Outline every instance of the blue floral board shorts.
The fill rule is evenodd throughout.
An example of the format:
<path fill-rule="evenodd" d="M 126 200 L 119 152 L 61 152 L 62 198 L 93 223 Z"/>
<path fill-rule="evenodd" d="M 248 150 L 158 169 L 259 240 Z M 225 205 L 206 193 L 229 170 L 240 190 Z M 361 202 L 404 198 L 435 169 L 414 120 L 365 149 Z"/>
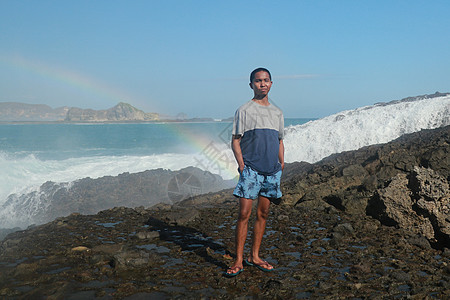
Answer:
<path fill-rule="evenodd" d="M 256 199 L 260 195 L 267 198 L 271 200 L 277 200 L 282 197 L 280 186 L 280 181 L 282 172 L 281 170 L 276 173 L 272 175 L 264 175 L 259 173 L 246 165 L 241 173 L 240 172 L 239 180 L 235 189 L 234 190 L 233 195 L 237 197 L 249 199 Z"/>

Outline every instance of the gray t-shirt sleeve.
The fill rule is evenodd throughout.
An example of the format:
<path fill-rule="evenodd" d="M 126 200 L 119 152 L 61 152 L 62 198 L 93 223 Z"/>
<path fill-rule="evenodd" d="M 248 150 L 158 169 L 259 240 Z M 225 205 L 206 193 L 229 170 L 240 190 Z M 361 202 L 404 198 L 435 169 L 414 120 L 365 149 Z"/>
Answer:
<path fill-rule="evenodd" d="M 279 134 L 279 138 L 280 140 L 284 138 L 284 118 L 283 114 L 282 114 L 279 120 L 279 131 L 278 129 Z"/>
<path fill-rule="evenodd" d="M 244 132 L 244 116 L 242 110 L 238 109 L 235 113 L 233 124 L 232 136 L 233 135 L 240 136 L 242 136 Z"/>

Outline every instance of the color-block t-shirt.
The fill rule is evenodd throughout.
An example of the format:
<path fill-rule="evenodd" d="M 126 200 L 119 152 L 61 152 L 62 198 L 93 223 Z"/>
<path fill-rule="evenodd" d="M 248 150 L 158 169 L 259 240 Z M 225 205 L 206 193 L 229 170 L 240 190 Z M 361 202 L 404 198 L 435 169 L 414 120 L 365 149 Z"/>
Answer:
<path fill-rule="evenodd" d="M 240 143 L 244 161 L 244 164 L 248 166 L 262 174 L 271 175 L 281 170 L 281 165 L 278 158 L 279 150 L 279 140 L 283 139 L 284 135 L 284 120 L 282 110 L 273 104 L 266 106 L 261 105 L 251 100 L 240 107 L 239 107 L 235 114 L 232 135 L 242 135 Z"/>

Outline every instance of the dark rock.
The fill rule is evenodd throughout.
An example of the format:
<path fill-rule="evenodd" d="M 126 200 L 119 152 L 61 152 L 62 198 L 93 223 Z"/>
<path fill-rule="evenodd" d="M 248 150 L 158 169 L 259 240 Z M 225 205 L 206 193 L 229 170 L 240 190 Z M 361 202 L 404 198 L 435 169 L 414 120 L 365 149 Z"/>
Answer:
<path fill-rule="evenodd" d="M 422 198 L 427 201 L 435 201 L 446 200 L 445 198 L 449 196 L 449 184 L 446 179 L 441 176 L 431 169 L 424 168 L 414 167 L 414 171 L 411 175 L 409 183 L 409 187 L 418 197 Z"/>
<path fill-rule="evenodd" d="M 199 218 L 199 214 L 198 210 L 190 208 L 188 209 L 184 209 L 178 208 L 168 211 L 165 215 L 163 221 L 170 225 L 184 225 L 195 220 L 198 216 Z"/>
<path fill-rule="evenodd" d="M 278 221 L 283 222 L 283 221 L 287 221 L 289 220 L 289 216 L 285 215 L 280 215 L 277 217 Z"/>
<path fill-rule="evenodd" d="M 347 167 L 345 167 L 342 171 L 342 176 L 347 177 L 363 177 L 367 175 L 368 173 L 365 168 L 361 165 L 357 164 L 353 165 L 351 165 Z"/>
<path fill-rule="evenodd" d="M 327 210 L 327 204 L 353 215 L 368 215 L 376 217 L 386 225 L 403 227 L 426 236 L 435 247 L 445 247 L 450 245 L 449 230 L 448 178 L 450 180 L 450 125 L 433 130 L 426 130 L 406 135 L 386 144 L 364 147 L 358 150 L 332 155 L 313 165 L 298 165 L 298 173 L 291 169 L 282 183 L 284 194 L 283 205 L 293 205 L 302 210 Z M 427 175 L 418 175 L 416 170 L 424 170 L 428 168 Z M 409 193 L 416 195 L 412 201 Z M 419 192 L 419 180 L 422 186 Z M 398 225 L 404 221 L 404 225 Z"/>
<path fill-rule="evenodd" d="M 413 245 L 415 245 L 423 249 L 430 249 L 431 247 L 430 243 L 427 238 L 426 238 L 423 236 L 416 236 L 408 238 L 408 242 Z"/>
<path fill-rule="evenodd" d="M 442 253 L 443 256 L 450 258 L 450 248 L 445 248 Z"/>
<path fill-rule="evenodd" d="M 344 240 L 344 234 L 337 232 L 332 232 L 330 236 L 330 242 L 329 242 L 332 247 L 338 247 Z"/>
<path fill-rule="evenodd" d="M 448 181 L 431 169 L 415 167 L 410 174 L 399 174 L 392 179 L 387 187 L 378 190 L 375 196 L 370 200 L 370 204 L 367 208 L 368 213 L 387 225 L 396 226 L 407 230 L 413 233 L 422 235 L 430 241 L 438 246 L 450 246 L 450 191 Z"/>
<path fill-rule="evenodd" d="M 21 230 L 21 228 L 17 227 L 13 228 L 9 228 L 1 229 L 0 227 L 0 241 L 4 239 L 8 234 Z"/>
<path fill-rule="evenodd" d="M 264 284 L 264 289 L 266 290 L 270 290 L 272 293 L 275 290 L 280 289 L 282 287 L 282 283 L 280 281 L 271 279 Z"/>
<path fill-rule="evenodd" d="M 339 209 L 356 214 L 365 214 L 369 199 L 375 194 L 376 190 L 398 174 L 408 174 L 413 171 L 415 166 L 431 168 L 445 178 L 450 178 L 450 156 L 449 152 L 450 126 L 448 126 L 432 130 L 424 130 L 403 136 L 389 143 L 364 147 L 358 150 L 345 152 L 332 155 L 313 165 L 298 165 L 298 171 L 293 167 L 284 178 L 282 185 L 284 192 L 283 205 L 299 205 L 308 206 L 303 202 L 323 200 Z"/>
<path fill-rule="evenodd" d="M 356 265 L 354 265 L 350 268 L 350 272 L 355 273 L 363 273 L 361 274 L 369 273 L 371 272 L 371 268 L 369 264 L 367 263 L 360 263 Z"/>
<path fill-rule="evenodd" d="M 347 223 L 342 223 L 344 224 L 339 224 L 334 227 L 333 229 L 333 233 L 336 233 L 344 235 L 352 234 L 354 231 L 354 229 L 351 224 Z"/>
<path fill-rule="evenodd" d="M 405 282 L 409 282 L 411 279 L 411 275 L 403 271 L 394 271 L 391 275 L 391 277 L 395 278 L 396 281 Z"/>
<path fill-rule="evenodd" d="M 149 265 L 154 258 L 151 259 L 150 254 L 144 251 L 124 251 L 114 255 L 113 260 L 113 267 L 118 270 L 138 268 Z M 157 262 L 161 264 L 161 261 Z"/>
<path fill-rule="evenodd" d="M 24 214 L 30 216 L 22 221 L 22 226 L 32 223 L 40 224 L 51 221 L 58 217 L 65 216 L 73 212 L 85 214 L 94 214 L 102 210 L 120 206 L 135 207 L 150 207 L 157 203 L 170 204 L 191 199 L 197 195 L 220 191 L 235 184 L 230 181 L 225 181 L 221 177 L 194 167 L 189 167 L 176 171 L 157 169 L 131 174 L 125 173 L 115 177 L 107 176 L 96 179 L 85 178 L 70 184 L 62 183 L 46 182 L 41 186 L 39 191 L 20 196 L 14 195 L 9 196 L 7 201 L 1 208 L 22 213 L 16 217 L 20 221 Z M 34 204 L 39 200 L 40 206 Z"/>

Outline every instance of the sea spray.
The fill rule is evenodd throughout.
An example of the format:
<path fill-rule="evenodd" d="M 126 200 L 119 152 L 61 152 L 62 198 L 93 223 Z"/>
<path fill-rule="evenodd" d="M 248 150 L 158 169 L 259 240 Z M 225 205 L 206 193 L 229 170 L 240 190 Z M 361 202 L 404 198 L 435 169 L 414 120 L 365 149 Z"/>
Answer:
<path fill-rule="evenodd" d="M 55 194 L 59 192 L 63 189 L 67 190 L 72 186 L 72 182 L 64 183 L 60 183 L 46 182 L 37 189 L 29 188 L 29 192 L 9 195 L 6 201 L 3 205 L 0 213 L 1 219 L 0 224 L 0 228 L 11 227 L 26 227 L 32 224 L 39 224 L 46 221 L 46 216 L 50 209 Z"/>
<path fill-rule="evenodd" d="M 68 182 L 87 177 L 96 178 L 107 175 L 116 176 L 121 173 L 126 172 L 134 173 L 152 169 L 161 168 L 176 170 L 195 164 L 192 155 L 182 154 L 169 154 L 142 156 L 99 156 L 72 158 L 61 160 L 42 160 L 33 155 L 28 155 L 24 157 L 11 158 L 6 155 L 0 155 L 0 193 L 0 208 L 10 194 L 23 194 L 38 191 L 40 186 L 46 181 L 63 182 Z"/>
<path fill-rule="evenodd" d="M 303 161 L 314 163 L 334 153 L 358 149 L 364 146 L 388 142 L 404 134 L 415 132 L 424 129 L 432 129 L 450 125 L 450 96 L 412 101 L 402 101 L 391 104 L 379 104 L 341 112 L 315 121 L 300 125 L 287 127 L 285 133 L 285 162 Z"/>

